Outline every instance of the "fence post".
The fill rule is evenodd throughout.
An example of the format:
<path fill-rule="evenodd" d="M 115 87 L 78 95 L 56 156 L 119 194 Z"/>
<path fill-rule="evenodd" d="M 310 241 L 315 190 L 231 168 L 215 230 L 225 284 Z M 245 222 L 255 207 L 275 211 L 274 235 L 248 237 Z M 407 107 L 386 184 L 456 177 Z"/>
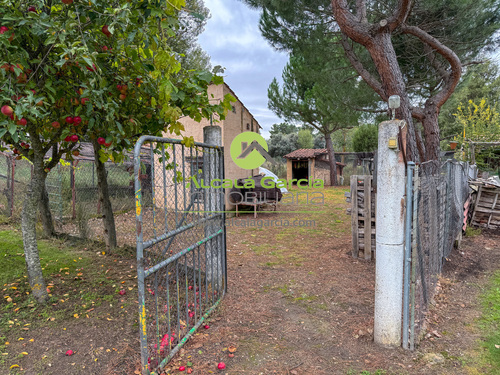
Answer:
<path fill-rule="evenodd" d="M 384 228 L 384 230 L 378 230 L 376 237 L 376 267 L 375 290 L 374 341 L 379 344 L 392 347 L 401 346 L 401 327 L 404 247 L 404 206 L 405 184 L 405 168 L 402 153 L 398 148 L 398 136 L 399 128 L 402 122 L 398 120 L 384 121 L 379 125 L 377 179 L 377 203 L 376 222 L 377 228 Z"/>
<path fill-rule="evenodd" d="M 408 349 L 409 329 L 409 301 L 410 279 L 411 248 L 412 218 L 413 210 L 412 212 L 413 198 L 413 175 L 415 166 L 415 162 L 408 162 L 407 170 L 406 193 L 406 216 L 405 239 L 404 271 L 403 305 L 403 348 Z"/>
<path fill-rule="evenodd" d="M 222 266 L 220 250 L 217 246 L 218 242 L 217 238 L 213 238 L 205 244 L 206 254 L 206 272 L 207 284 L 212 283 L 216 285 L 221 285 L 222 279 Z M 205 184 L 209 186 L 211 181 L 215 178 L 220 178 L 221 174 L 219 170 L 219 163 L 217 162 L 218 152 L 214 149 L 206 149 L 204 153 L 203 167 Z M 204 193 L 205 201 L 205 210 L 209 216 L 220 214 L 221 206 L 221 199 L 220 194 L 211 187 L 206 189 Z M 203 130 L 204 143 L 211 145 L 222 146 L 222 134 L 221 127 L 217 126 L 205 126 Z M 208 221 L 205 227 L 205 236 L 208 237 L 214 233 L 217 229 L 213 219 Z"/>

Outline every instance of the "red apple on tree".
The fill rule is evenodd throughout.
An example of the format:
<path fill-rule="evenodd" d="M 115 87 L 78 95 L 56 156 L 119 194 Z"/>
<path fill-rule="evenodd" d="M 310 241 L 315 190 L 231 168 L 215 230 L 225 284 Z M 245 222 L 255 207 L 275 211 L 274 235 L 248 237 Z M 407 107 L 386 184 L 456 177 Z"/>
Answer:
<path fill-rule="evenodd" d="M 9 30 L 9 28 L 5 26 L 1 26 L 0 29 L 0 34 L 4 34 L 5 32 Z M 4 66 L 1 67 L 4 68 Z"/>
<path fill-rule="evenodd" d="M 122 94 L 119 95 L 120 100 L 122 100 L 122 101 L 126 99 L 127 97 L 127 95 L 126 95 L 122 93 Z"/>
<path fill-rule="evenodd" d="M 28 6 L 28 11 L 31 12 L 36 12 L 36 8 L 34 6 L 30 6 L 29 8 Z"/>
<path fill-rule="evenodd" d="M 82 121 L 82 118 L 79 116 L 77 116 L 73 118 L 73 122 L 75 125 L 79 125 Z"/>
<path fill-rule="evenodd" d="M 26 126 L 27 124 L 27 120 L 24 118 L 21 119 L 16 122 L 18 124 L 16 125 Z"/>
<path fill-rule="evenodd" d="M 104 25 L 101 30 L 102 30 L 103 33 L 108 37 L 110 37 L 112 35 L 109 30 L 108 27 L 108 25 Z"/>
<path fill-rule="evenodd" d="M 67 5 L 71 5 L 73 2 L 73 0 L 62 0 L 63 3 Z"/>
<path fill-rule="evenodd" d="M 73 117 L 69 116 L 65 118 L 66 123 L 71 124 L 75 121 L 74 120 Z"/>
<path fill-rule="evenodd" d="M 98 144 L 103 145 L 107 142 L 106 141 L 105 138 L 101 137 L 100 136 L 97 140 Z"/>
<path fill-rule="evenodd" d="M 6 116 L 12 116 L 14 112 L 12 108 L 8 105 L 5 105 L 1 107 L 1 112 Z"/>
<path fill-rule="evenodd" d="M 110 143 L 106 142 L 104 143 L 105 147 L 110 147 L 112 144 L 112 142 L 108 142 Z"/>
<path fill-rule="evenodd" d="M 70 141 L 73 142 L 77 142 L 79 138 L 78 135 L 73 135 L 71 136 L 70 137 Z"/>
<path fill-rule="evenodd" d="M 51 123 L 52 127 L 54 127 L 56 129 L 60 128 L 60 123 L 56 121 L 55 121 Z"/>

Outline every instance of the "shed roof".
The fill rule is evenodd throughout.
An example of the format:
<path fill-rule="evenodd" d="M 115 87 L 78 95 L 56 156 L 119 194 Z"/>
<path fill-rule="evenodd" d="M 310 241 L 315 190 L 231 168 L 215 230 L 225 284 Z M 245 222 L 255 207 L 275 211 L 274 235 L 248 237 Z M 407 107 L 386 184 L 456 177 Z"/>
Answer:
<path fill-rule="evenodd" d="M 327 154 L 327 150 L 328 149 L 325 148 L 321 149 L 299 149 L 292 152 L 282 157 L 289 159 L 304 159 L 315 158 L 315 157 L 320 155 Z"/>

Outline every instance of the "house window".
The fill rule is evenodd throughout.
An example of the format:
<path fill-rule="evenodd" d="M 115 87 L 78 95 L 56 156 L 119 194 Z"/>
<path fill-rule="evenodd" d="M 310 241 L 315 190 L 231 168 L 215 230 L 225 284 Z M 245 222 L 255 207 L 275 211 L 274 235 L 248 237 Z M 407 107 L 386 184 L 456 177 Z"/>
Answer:
<path fill-rule="evenodd" d="M 250 125 L 248 122 L 246 126 L 247 130 L 250 130 Z"/>
<path fill-rule="evenodd" d="M 232 106 L 232 112 L 235 113 L 236 113 L 236 107 L 234 106 Z"/>

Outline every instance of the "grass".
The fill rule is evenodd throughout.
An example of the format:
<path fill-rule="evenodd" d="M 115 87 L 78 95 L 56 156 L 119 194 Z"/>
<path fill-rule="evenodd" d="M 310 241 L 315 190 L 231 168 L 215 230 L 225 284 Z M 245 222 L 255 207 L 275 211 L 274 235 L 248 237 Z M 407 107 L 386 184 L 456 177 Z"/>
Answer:
<path fill-rule="evenodd" d="M 473 228 L 472 226 L 468 226 L 466 229 L 465 233 L 466 237 L 472 237 L 480 235 L 482 232 L 483 231 L 479 228 Z"/>
<path fill-rule="evenodd" d="M 0 274 L 0 283 L 1 285 L 25 278 L 26 274 L 26 269 L 21 232 L 16 229 L 12 230 L 6 230 L 0 231 L 0 267 L 2 271 Z M 39 240 L 38 245 L 41 263 L 43 270 L 45 276 L 61 272 L 62 269 L 65 272 L 73 272 L 77 268 L 83 267 L 89 264 L 88 260 L 74 254 L 65 250 L 63 242 L 53 240 L 49 241 Z"/>
<path fill-rule="evenodd" d="M 119 281 L 104 272 L 109 266 L 109 260 L 101 254 L 99 261 L 101 266 L 96 262 L 97 257 L 93 248 L 86 251 L 73 247 L 61 240 L 54 239 L 37 241 L 43 274 L 49 291 L 49 302 L 45 305 L 39 305 L 31 295 L 31 290 L 28 282 L 21 234 L 20 230 L 13 228 L 9 230 L 0 230 L 0 280 L 3 298 L 0 302 L 0 332 L 4 335 L 15 332 L 20 332 L 28 322 L 31 328 L 41 325 L 55 325 L 67 319 L 72 319 L 85 313 L 88 309 L 116 299 L 116 294 L 121 285 Z"/>
<path fill-rule="evenodd" d="M 481 297 L 483 312 L 479 325 L 482 331 L 484 339 L 482 346 L 485 350 L 485 360 L 491 367 L 491 374 L 500 374 L 500 271 L 497 271 L 492 277 L 488 287 Z"/>

